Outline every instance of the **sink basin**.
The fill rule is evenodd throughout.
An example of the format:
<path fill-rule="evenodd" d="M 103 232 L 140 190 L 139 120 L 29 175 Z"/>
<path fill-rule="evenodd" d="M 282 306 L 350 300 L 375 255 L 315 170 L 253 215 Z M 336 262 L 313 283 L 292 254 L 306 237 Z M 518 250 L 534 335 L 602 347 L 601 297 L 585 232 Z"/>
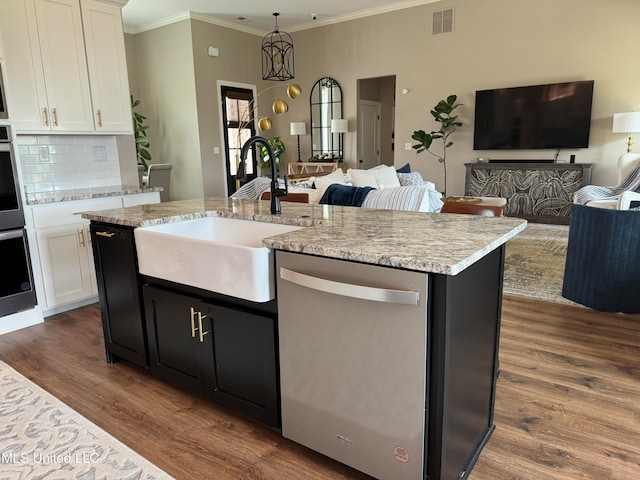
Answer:
<path fill-rule="evenodd" d="M 134 232 L 140 273 L 158 278 L 256 302 L 265 302 L 275 298 L 275 281 L 273 251 L 263 246 L 261 239 L 297 230 L 303 227 L 218 217 L 207 217 L 197 219 L 146 227 L 136 228 Z"/>

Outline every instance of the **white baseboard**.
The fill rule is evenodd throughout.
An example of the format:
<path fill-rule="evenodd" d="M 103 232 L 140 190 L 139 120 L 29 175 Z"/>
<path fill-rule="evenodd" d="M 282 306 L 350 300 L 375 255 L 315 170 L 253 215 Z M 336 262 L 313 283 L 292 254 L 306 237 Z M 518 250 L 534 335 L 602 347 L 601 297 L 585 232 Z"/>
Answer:
<path fill-rule="evenodd" d="M 45 318 L 74 309 L 94 303 L 98 302 L 98 296 L 96 295 L 80 301 L 73 302 L 43 310 L 43 314 Z"/>
<path fill-rule="evenodd" d="M 41 323 L 43 323 L 44 319 L 42 311 L 39 306 L 35 306 L 34 308 L 13 314 L 2 317 L 0 317 L 0 335 L 4 334 Z"/>

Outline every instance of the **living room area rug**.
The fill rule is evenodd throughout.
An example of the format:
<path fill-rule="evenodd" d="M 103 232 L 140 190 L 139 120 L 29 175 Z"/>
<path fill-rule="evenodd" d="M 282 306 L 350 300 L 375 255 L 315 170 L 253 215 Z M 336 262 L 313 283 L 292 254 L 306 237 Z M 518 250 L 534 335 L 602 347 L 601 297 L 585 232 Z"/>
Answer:
<path fill-rule="evenodd" d="M 169 475 L 136 453 L 124 444 L 57 399 L 6 364 L 0 361 L 0 479 L 62 479 L 91 480 L 97 479 L 122 480 L 158 480 L 173 479 Z"/>
<path fill-rule="evenodd" d="M 533 223 L 529 222 L 526 229 L 507 242 L 505 256 L 504 293 L 507 294 L 572 305 L 578 304 L 561 297 L 569 229 L 569 225 L 554 225 Z"/>

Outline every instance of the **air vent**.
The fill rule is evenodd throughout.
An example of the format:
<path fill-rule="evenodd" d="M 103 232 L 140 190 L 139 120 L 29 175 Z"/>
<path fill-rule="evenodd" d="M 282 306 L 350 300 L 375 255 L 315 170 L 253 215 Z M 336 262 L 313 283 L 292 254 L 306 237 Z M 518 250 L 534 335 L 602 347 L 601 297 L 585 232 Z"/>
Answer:
<path fill-rule="evenodd" d="M 437 35 L 445 33 L 449 33 L 453 32 L 454 20 L 454 9 L 452 8 L 442 10 L 433 12 L 432 35 Z"/>

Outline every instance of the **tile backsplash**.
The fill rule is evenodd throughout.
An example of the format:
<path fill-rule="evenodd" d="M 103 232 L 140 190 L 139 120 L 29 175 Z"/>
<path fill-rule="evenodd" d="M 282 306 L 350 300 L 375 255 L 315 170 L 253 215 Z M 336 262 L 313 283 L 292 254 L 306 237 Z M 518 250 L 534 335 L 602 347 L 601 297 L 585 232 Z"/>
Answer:
<path fill-rule="evenodd" d="M 94 187 L 112 186 L 121 184 L 120 167 L 115 136 L 69 135 L 18 135 L 16 141 L 16 151 L 21 171 L 24 193 L 38 193 Z"/>

